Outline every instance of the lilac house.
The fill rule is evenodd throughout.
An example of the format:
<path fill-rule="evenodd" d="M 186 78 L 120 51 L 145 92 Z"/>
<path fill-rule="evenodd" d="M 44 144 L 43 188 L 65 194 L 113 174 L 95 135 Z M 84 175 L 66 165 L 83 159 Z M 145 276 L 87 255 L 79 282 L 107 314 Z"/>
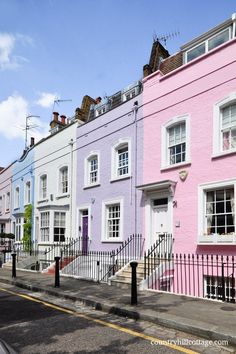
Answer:
<path fill-rule="evenodd" d="M 141 112 L 141 84 L 137 82 L 103 101 L 99 98 L 96 100 L 97 104 L 91 106 L 88 121 L 77 129 L 77 232 L 76 237 L 81 237 L 88 241 L 83 246 L 90 250 L 112 250 L 116 248 L 133 233 L 141 233 L 142 229 L 140 214 L 141 192 L 134 187 L 141 183 L 142 171 L 142 121 L 138 122 Z"/>

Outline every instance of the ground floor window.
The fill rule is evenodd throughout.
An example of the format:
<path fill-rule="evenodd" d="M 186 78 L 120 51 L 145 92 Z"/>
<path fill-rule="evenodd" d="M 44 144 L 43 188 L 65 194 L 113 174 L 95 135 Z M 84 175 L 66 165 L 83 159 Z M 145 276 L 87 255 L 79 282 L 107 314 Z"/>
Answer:
<path fill-rule="evenodd" d="M 219 276 L 206 276 L 204 277 L 205 285 L 205 293 L 204 297 L 206 297 L 212 299 L 222 300 L 224 296 L 225 297 L 225 301 L 230 302 L 235 302 L 235 279 L 233 275 L 232 276 L 223 278 Z"/>
<path fill-rule="evenodd" d="M 50 213 L 48 212 L 41 212 L 40 217 L 40 234 L 41 242 L 49 242 L 50 224 Z"/>
<path fill-rule="evenodd" d="M 230 234 L 234 234 L 235 230 L 234 201 L 234 190 L 233 185 L 232 187 L 222 188 L 213 190 L 209 190 L 205 192 L 206 197 L 205 199 L 206 201 L 205 208 L 206 232 L 208 235 L 213 234 L 226 235 Z"/>
<path fill-rule="evenodd" d="M 17 217 L 15 223 L 15 241 L 19 241 L 21 240 L 22 230 L 22 219 L 21 217 Z"/>
<path fill-rule="evenodd" d="M 54 242 L 65 242 L 66 220 L 66 213 L 64 212 L 54 212 Z"/>
<path fill-rule="evenodd" d="M 5 223 L 1 223 L 0 226 L 0 233 L 5 233 Z"/>
<path fill-rule="evenodd" d="M 120 238 L 120 205 L 118 202 L 117 204 L 109 205 L 108 204 L 106 212 L 107 216 L 107 226 L 106 224 L 107 230 L 107 235 L 108 239 Z"/>

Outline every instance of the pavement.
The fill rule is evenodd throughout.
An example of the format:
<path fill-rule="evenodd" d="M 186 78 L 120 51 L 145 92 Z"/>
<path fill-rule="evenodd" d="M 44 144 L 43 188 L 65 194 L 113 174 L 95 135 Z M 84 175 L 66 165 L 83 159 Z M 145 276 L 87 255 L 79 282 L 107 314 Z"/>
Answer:
<path fill-rule="evenodd" d="M 84 305 L 93 307 L 94 309 L 134 319 L 147 321 L 188 333 L 212 340 L 227 340 L 230 346 L 236 346 L 236 304 L 226 303 L 210 300 L 206 300 L 160 292 L 146 290 L 138 291 L 138 305 L 130 305 L 131 298 L 129 289 L 123 289 L 103 283 L 98 283 L 90 281 L 61 276 L 60 279 L 60 287 L 54 288 L 55 281 L 54 276 L 30 271 L 23 271 L 17 270 L 16 274 L 16 278 L 12 279 L 10 269 L 0 268 L 0 282 L 10 284 L 32 291 L 45 293 L 53 296 L 80 302 Z"/>

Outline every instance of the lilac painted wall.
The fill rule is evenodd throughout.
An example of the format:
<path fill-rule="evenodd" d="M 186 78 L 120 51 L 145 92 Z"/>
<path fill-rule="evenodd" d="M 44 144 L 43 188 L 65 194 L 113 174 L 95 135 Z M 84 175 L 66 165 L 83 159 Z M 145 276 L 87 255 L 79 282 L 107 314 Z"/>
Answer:
<path fill-rule="evenodd" d="M 11 180 L 13 172 L 13 164 L 4 169 L 0 174 L 0 195 L 2 198 L 2 212 L 0 216 L 0 222 L 1 224 L 5 224 L 5 232 L 10 234 L 11 230 L 11 204 L 12 200 L 11 193 Z M 6 210 L 4 203 L 4 199 L 6 204 L 7 193 L 10 193 L 10 209 Z"/>
<path fill-rule="evenodd" d="M 135 101 L 138 101 L 138 105 L 141 106 L 141 94 L 122 104 L 116 108 L 108 112 L 85 124 L 77 129 L 77 213 L 77 237 L 81 234 L 79 230 L 79 208 L 86 206 L 90 207 L 91 214 L 89 215 L 90 231 L 90 250 L 110 250 L 115 249 L 122 243 L 109 243 L 101 241 L 102 235 L 102 202 L 122 197 L 124 203 L 123 230 L 123 240 L 135 232 L 135 132 L 135 114 L 132 110 Z M 111 182 L 111 147 L 123 138 L 129 138 L 131 142 L 131 178 Z M 84 189 L 84 178 L 85 158 L 93 151 L 98 151 L 100 156 L 100 185 L 90 188 Z M 137 173 L 137 184 L 141 183 L 142 171 L 142 122 L 137 123 L 137 124 L 137 152 L 138 156 Z M 140 213 L 141 193 L 137 191 L 137 210 L 136 233 L 142 232 L 142 222 L 140 218 Z M 140 107 L 137 112 L 137 120 L 142 116 Z"/>
<path fill-rule="evenodd" d="M 143 80 L 143 102 L 144 130 L 143 183 L 152 183 L 164 180 L 171 180 L 177 182 L 175 193 L 173 198 L 177 203 L 173 210 L 172 226 L 175 240 L 174 245 L 174 252 L 188 252 L 228 254 L 236 254 L 236 244 L 226 245 L 197 245 L 199 218 L 199 209 L 198 186 L 203 183 L 223 181 L 230 179 L 236 179 L 236 152 L 213 159 L 213 133 L 214 105 L 221 100 L 225 99 L 230 93 L 236 93 L 236 40 L 234 39 L 225 44 L 172 72 L 164 76 L 158 71 Z M 185 114 L 189 114 L 190 124 L 190 164 L 183 166 L 178 166 L 168 169 L 161 169 L 162 139 L 162 126 L 171 119 Z M 183 183 L 179 177 L 180 170 L 186 170 L 188 174 L 187 178 Z M 179 227 L 175 226 L 179 221 Z"/>

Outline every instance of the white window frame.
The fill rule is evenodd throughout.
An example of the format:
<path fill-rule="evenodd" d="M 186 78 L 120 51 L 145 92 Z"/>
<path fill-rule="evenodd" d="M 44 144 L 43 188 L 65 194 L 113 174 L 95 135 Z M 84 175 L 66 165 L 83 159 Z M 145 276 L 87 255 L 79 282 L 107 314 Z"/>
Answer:
<path fill-rule="evenodd" d="M 128 177 L 131 177 L 131 139 L 129 138 L 122 138 L 124 139 L 119 139 L 119 140 L 116 144 L 112 146 L 111 151 L 111 181 L 124 179 Z M 127 145 L 128 147 L 128 173 L 123 175 L 119 175 L 118 172 L 119 167 L 118 164 L 119 163 L 118 156 L 118 150 L 124 146 Z"/>
<path fill-rule="evenodd" d="M 206 221 L 205 214 L 206 196 L 206 192 L 209 191 L 224 188 L 232 187 L 234 190 L 234 200 L 236 200 L 236 180 L 234 179 L 230 179 L 232 180 L 227 180 L 202 184 L 198 186 L 198 231 L 199 239 L 206 238 L 206 239 L 215 237 L 212 235 L 216 235 L 222 238 L 223 238 L 222 235 L 215 234 L 207 235 L 206 226 L 207 226 Z M 235 232 L 236 232 L 236 228 L 235 221 L 234 219 Z M 235 233 L 231 236 L 234 237 Z M 229 235 L 224 235 L 227 236 Z"/>
<path fill-rule="evenodd" d="M 21 217 L 16 217 L 15 220 L 14 224 L 15 226 L 15 231 L 14 229 L 15 237 L 15 242 L 20 242 L 22 240 L 23 236 L 23 218 Z"/>
<path fill-rule="evenodd" d="M 24 205 L 29 205 L 31 202 L 31 182 L 29 179 L 27 182 L 26 180 L 25 186 L 24 201 Z"/>
<path fill-rule="evenodd" d="M 58 191 L 59 195 L 67 195 L 69 192 L 69 170 L 68 165 L 64 165 L 59 168 L 58 187 Z M 63 184 L 65 181 L 64 182 L 62 181 L 63 171 L 64 171 L 67 170 L 67 191 L 63 192 Z"/>
<path fill-rule="evenodd" d="M 100 185 L 100 152 L 98 151 L 91 151 L 84 161 L 84 188 L 96 186 Z M 93 183 L 90 182 L 90 177 L 91 171 L 90 166 L 91 160 L 95 157 L 97 157 L 97 181 Z"/>
<path fill-rule="evenodd" d="M 221 44 L 222 45 L 228 42 L 232 37 L 232 26 L 229 26 L 216 33 L 202 41 L 197 43 L 197 44 L 185 51 L 184 56 L 184 63 L 189 63 L 197 59 L 207 53 L 219 47 L 220 45 L 215 47 L 209 50 L 209 40 L 210 40 L 227 30 L 228 30 L 229 35 L 229 39 L 225 42 Z M 193 59 L 188 61 L 187 57 L 189 52 L 201 45 L 201 44 L 205 44 L 205 52 L 202 54 Z"/>
<path fill-rule="evenodd" d="M 162 140 L 161 149 L 161 169 L 175 168 L 176 167 L 185 165 L 191 163 L 190 156 L 190 117 L 189 113 L 184 115 L 174 117 L 166 123 L 162 125 L 161 134 L 161 142 Z M 169 129 L 177 125 L 182 124 L 180 123 L 185 123 L 185 133 L 186 137 L 185 144 L 185 161 L 180 163 L 170 164 L 169 151 Z"/>
<path fill-rule="evenodd" d="M 67 221 L 66 223 L 67 215 L 66 211 L 58 210 L 59 211 L 54 211 L 53 213 L 53 242 L 57 242 L 62 243 L 66 242 L 66 227 Z M 56 241 L 54 240 L 55 236 L 55 231 L 54 231 L 56 228 L 60 229 L 64 229 L 64 241 L 61 241 L 59 238 L 59 241 Z M 56 221 L 55 215 L 58 214 L 59 214 L 59 225 L 55 225 L 55 219 Z M 61 225 L 61 214 L 64 214 L 65 218 L 64 217 L 65 223 L 64 225 Z M 61 236 L 60 234 L 59 236 Z"/>
<path fill-rule="evenodd" d="M 15 188 L 14 193 L 14 209 L 16 209 L 20 208 L 20 188 L 18 184 Z"/>
<path fill-rule="evenodd" d="M 102 202 L 102 236 L 101 241 L 104 242 L 111 243 L 122 242 L 123 240 L 123 235 L 124 215 L 124 202 L 123 198 L 118 198 L 116 199 L 108 200 Z M 108 237 L 107 218 L 107 211 L 109 207 L 116 204 L 120 204 L 120 214 L 119 233 L 119 237 L 115 238 L 110 238 Z"/>
<path fill-rule="evenodd" d="M 2 215 L 3 211 L 3 195 L 1 195 L 0 198 L 0 215 Z"/>
<path fill-rule="evenodd" d="M 223 150 L 222 143 L 221 121 L 221 110 L 226 107 L 236 103 L 236 92 L 231 92 L 230 94 L 221 100 L 215 103 L 213 107 L 213 156 L 211 157 L 216 157 L 226 155 L 236 151 L 236 147 L 235 149 Z"/>
<path fill-rule="evenodd" d="M 49 243 L 50 241 L 50 212 L 49 210 L 45 210 L 45 211 L 40 212 L 39 229 L 39 235 L 40 235 L 39 239 L 40 239 L 39 243 Z M 46 224 L 42 226 L 42 214 L 48 214 L 48 219 L 46 220 L 47 219 L 44 220 L 48 221 L 48 224 Z M 48 230 L 48 235 L 47 240 L 43 239 L 42 234 L 42 230 Z M 44 237 L 45 238 L 45 234 Z"/>
<path fill-rule="evenodd" d="M 46 173 L 42 173 L 44 174 L 40 175 L 39 180 L 39 200 L 43 200 L 47 199 L 48 193 L 48 175 Z M 45 195 L 43 192 L 42 186 L 43 187 L 42 185 L 42 181 L 45 176 L 46 178 L 46 187 L 44 187 L 44 188 L 46 191 Z"/>

